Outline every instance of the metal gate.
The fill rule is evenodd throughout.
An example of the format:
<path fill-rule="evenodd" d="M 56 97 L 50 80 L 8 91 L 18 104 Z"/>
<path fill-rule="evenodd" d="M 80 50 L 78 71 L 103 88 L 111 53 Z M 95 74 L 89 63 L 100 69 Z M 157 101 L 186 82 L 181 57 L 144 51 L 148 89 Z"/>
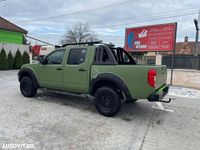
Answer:
<path fill-rule="evenodd" d="M 176 55 L 175 58 L 174 64 L 174 68 L 179 69 L 199 69 L 200 71 L 200 56 L 182 56 Z M 163 56 L 162 59 L 162 64 L 167 66 L 167 68 L 171 68 L 172 66 L 172 62 L 173 56 Z"/>

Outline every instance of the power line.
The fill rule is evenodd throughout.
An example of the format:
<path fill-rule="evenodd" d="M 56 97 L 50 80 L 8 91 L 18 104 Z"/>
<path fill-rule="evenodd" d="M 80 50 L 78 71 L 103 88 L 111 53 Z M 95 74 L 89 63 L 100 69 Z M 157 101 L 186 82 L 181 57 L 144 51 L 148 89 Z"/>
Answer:
<path fill-rule="evenodd" d="M 123 25 L 133 23 L 147 22 L 152 21 L 165 19 L 170 18 L 175 18 L 179 17 L 192 15 L 197 13 L 197 11 L 193 11 L 189 13 L 184 13 L 175 15 L 171 14 L 164 14 L 166 15 L 159 17 L 161 16 L 156 14 L 149 16 L 148 16 L 141 18 L 142 16 L 135 17 L 131 17 L 125 18 L 120 19 L 120 22 L 127 19 L 131 19 L 135 21 L 131 21 L 119 23 L 114 23 L 107 25 L 105 25 L 106 21 L 104 21 L 103 25 L 102 23 L 98 24 L 99 23 L 95 24 L 92 25 L 94 25 L 93 28 L 98 28 L 96 29 L 101 28 L 110 27 L 119 25 Z M 158 14 L 164 13 L 166 12 L 158 12 Z M 178 10 L 173 10 L 176 11 Z M 104 26 L 101 26 L 102 25 Z"/>
<path fill-rule="evenodd" d="M 147 17 L 139 20 L 139 19 L 137 20 L 126 22 L 116 24 L 108 25 L 101 26 L 97 27 L 99 26 L 95 27 L 92 27 L 92 29 L 102 29 L 108 27 L 113 27 L 123 25 L 136 23 L 147 22 L 159 20 L 170 18 L 175 18 L 180 17 L 193 15 L 198 13 L 196 12 L 191 12 L 189 13 L 180 14 L 174 15 L 172 15 L 168 16 L 170 15 L 165 16 L 167 15 L 160 17 Z"/>
<path fill-rule="evenodd" d="M 93 29 L 98 29 L 107 27 L 111 27 L 119 25 L 124 25 L 132 23 L 136 23 L 147 22 L 151 21 L 160 20 L 164 19 L 171 18 L 179 17 L 192 15 L 198 13 L 196 12 L 191 12 L 193 13 L 182 14 L 170 16 L 166 16 L 162 17 L 152 18 L 148 19 L 148 18 L 145 20 L 146 19 L 142 20 L 138 20 L 127 22 L 116 24 L 109 25 L 105 25 L 101 27 L 100 25 L 100 27 L 96 26 L 98 27 L 93 27 Z"/>
<path fill-rule="evenodd" d="M 193 9 L 199 9 L 199 7 L 193 7 L 195 8 L 180 9 L 175 10 L 165 11 L 154 13 L 148 16 L 149 17 L 143 17 L 147 14 L 139 15 L 141 16 L 132 17 L 120 18 L 114 21 L 119 21 L 120 19 L 120 21 L 129 19 L 140 20 L 152 17 L 159 17 L 161 13 L 162 15 L 164 12 L 165 15 L 169 15 L 173 12 L 185 11 Z M 104 23 L 107 22 L 106 23 L 110 22 L 114 22 L 112 21 L 108 20 L 110 21 L 105 21 L 95 24 L 96 25 L 106 24 Z"/>
<path fill-rule="evenodd" d="M 168 16 L 166 17 L 166 15 L 170 15 L 172 12 L 176 12 L 185 11 L 193 9 L 197 9 L 200 7 L 194 7 L 192 8 L 180 9 L 167 11 L 159 12 L 153 14 L 147 17 L 142 17 L 146 14 L 134 17 L 130 17 L 122 18 L 114 21 L 119 21 L 119 20 L 121 21 L 129 19 L 135 19 L 133 20 L 135 21 L 130 23 L 141 22 L 145 22 L 141 20 L 143 20 L 147 21 L 144 19 L 155 19 L 153 18 L 157 19 L 154 17 L 159 17 L 159 21 L 160 20 L 164 18 L 160 18 L 159 16 L 161 16 L 159 15 L 165 13 L 165 18 L 170 18 L 172 16 Z M 105 25 L 105 22 L 108 23 L 109 21 L 102 21 L 102 22 L 94 24 L 92 25 L 97 25 L 98 28 L 98 25 L 103 25 L 102 27 L 100 26 L 100 28 L 106 27 L 115 26 L 115 23 L 110 25 Z M 179 17 L 177 16 L 185 15 L 185 14 L 179 14 L 181 15 L 176 15 L 173 17 Z M 123 24 L 127 24 L 126 22 L 124 23 L 120 23 L 119 25 Z M 189 14 L 186 14 L 186 16 L 187 15 Z M 110 22 L 112 22 L 111 20 Z"/>
<path fill-rule="evenodd" d="M 32 39 L 36 41 L 37 41 L 47 44 L 48 45 L 55 46 L 57 46 L 50 43 L 43 41 L 33 37 L 29 36 L 26 35 L 27 38 Z"/>
<path fill-rule="evenodd" d="M 193 15 L 198 13 L 196 12 L 189 12 L 191 13 L 187 13 L 174 15 L 158 17 L 154 17 L 150 18 L 150 17 L 139 20 L 136 20 L 128 22 L 124 22 L 119 24 L 105 25 L 101 27 L 102 26 L 98 27 L 92 27 L 92 29 L 102 29 L 108 27 L 113 27 L 123 25 L 135 23 L 147 22 L 159 20 L 170 18 L 175 18 L 180 17 Z"/>
<path fill-rule="evenodd" d="M 45 20 L 59 17 L 71 15 L 78 14 L 82 13 L 89 12 L 101 9 L 103 9 L 116 6 L 125 4 L 137 1 L 139 0 L 130 0 L 126 1 L 118 3 L 108 5 L 95 8 L 88 9 L 77 11 L 71 13 L 67 13 L 53 16 L 41 18 L 34 19 L 25 21 L 18 22 L 20 23 L 24 23 L 36 21 L 41 20 Z"/>

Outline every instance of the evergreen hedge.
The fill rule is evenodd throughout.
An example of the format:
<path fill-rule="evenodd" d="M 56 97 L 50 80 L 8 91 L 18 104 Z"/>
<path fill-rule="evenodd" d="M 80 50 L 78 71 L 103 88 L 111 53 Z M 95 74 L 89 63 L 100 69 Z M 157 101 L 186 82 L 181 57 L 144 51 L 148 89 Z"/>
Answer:
<path fill-rule="evenodd" d="M 2 48 L 0 52 L 0 70 L 15 69 L 20 69 L 23 64 L 31 63 L 30 62 L 30 57 L 28 53 L 29 52 L 24 52 L 22 56 L 20 51 L 19 50 L 19 48 L 17 51 L 15 56 L 14 58 L 11 52 L 11 50 L 9 53 L 7 57 L 5 50 Z"/>
<path fill-rule="evenodd" d="M 30 59 L 29 54 L 25 51 L 23 54 L 22 59 L 22 63 L 25 64 L 30 63 Z"/>
<path fill-rule="evenodd" d="M 0 53 L 0 70 L 4 70 L 8 69 L 7 58 L 7 57 L 6 53 L 4 49 L 2 49 Z"/>
<path fill-rule="evenodd" d="M 11 51 L 10 51 L 7 58 L 8 69 L 13 69 L 14 59 L 12 54 Z"/>
<path fill-rule="evenodd" d="M 14 64 L 13 65 L 14 69 L 20 69 L 23 63 L 22 60 L 22 56 L 20 51 L 18 50 L 20 49 L 18 49 L 14 58 Z"/>

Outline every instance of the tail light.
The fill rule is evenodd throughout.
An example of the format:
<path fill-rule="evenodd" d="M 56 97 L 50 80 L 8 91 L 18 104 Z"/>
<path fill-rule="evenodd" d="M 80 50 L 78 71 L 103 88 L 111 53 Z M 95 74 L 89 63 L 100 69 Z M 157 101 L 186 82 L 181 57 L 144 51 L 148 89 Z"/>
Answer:
<path fill-rule="evenodd" d="M 156 84 L 156 77 L 157 73 L 155 69 L 151 69 L 153 70 L 149 70 L 148 73 L 148 83 L 150 86 L 155 88 Z"/>

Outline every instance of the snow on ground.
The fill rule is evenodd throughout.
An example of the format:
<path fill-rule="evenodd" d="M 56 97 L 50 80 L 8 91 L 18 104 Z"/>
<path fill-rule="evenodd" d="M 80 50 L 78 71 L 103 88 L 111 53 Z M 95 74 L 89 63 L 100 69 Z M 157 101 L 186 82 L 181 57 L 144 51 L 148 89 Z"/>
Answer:
<path fill-rule="evenodd" d="M 168 94 L 173 96 L 187 98 L 200 99 L 200 90 L 199 90 L 188 88 L 173 86 L 171 86 L 169 90 L 169 93 Z"/>

